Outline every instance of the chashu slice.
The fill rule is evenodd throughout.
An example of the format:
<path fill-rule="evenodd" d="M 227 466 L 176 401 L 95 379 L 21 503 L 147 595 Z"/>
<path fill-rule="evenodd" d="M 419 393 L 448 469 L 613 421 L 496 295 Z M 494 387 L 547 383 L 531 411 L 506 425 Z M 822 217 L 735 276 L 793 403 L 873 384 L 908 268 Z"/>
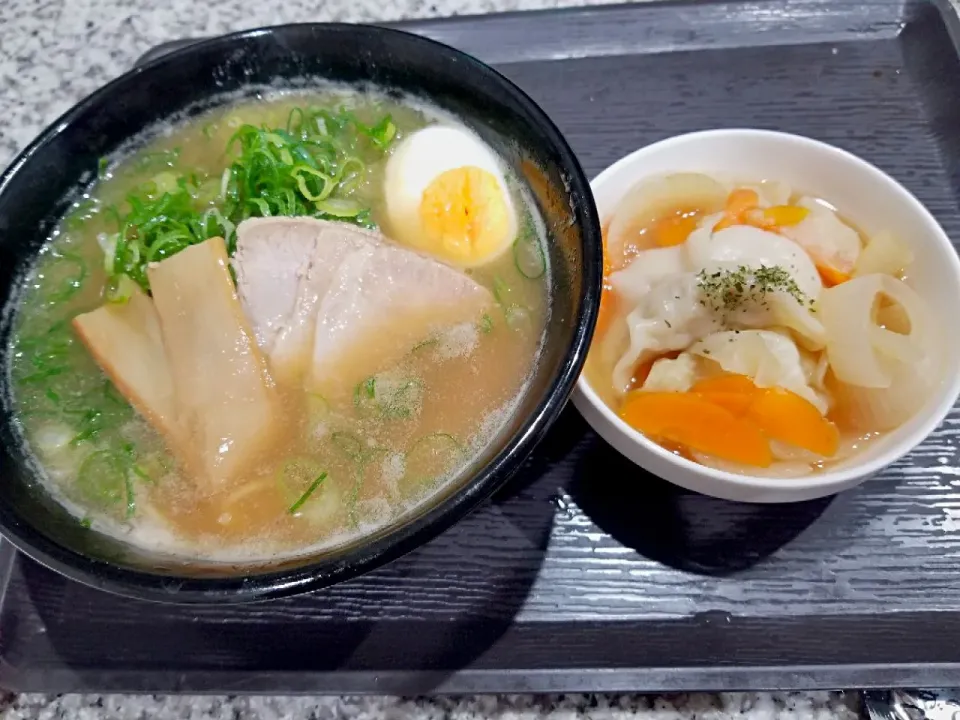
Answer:
<path fill-rule="evenodd" d="M 135 287 L 128 301 L 121 303 L 108 303 L 93 311 L 76 316 L 72 322 L 74 329 L 93 357 L 118 390 L 145 419 L 160 433 L 175 452 L 180 441 L 176 427 L 175 398 L 170 368 L 166 358 L 158 316 L 153 302 L 139 287 Z"/>
<path fill-rule="evenodd" d="M 244 221 L 237 228 L 237 245 L 232 264 L 237 280 L 237 290 L 241 304 L 252 327 L 259 346 L 264 352 L 269 353 L 279 331 L 293 310 L 300 280 L 305 274 L 316 243 L 317 229 L 311 220 L 296 218 L 258 218 Z"/>
<path fill-rule="evenodd" d="M 148 274 L 173 382 L 177 425 L 185 439 L 192 447 L 198 473 L 210 483 L 219 484 L 234 478 L 272 445 L 279 435 L 281 420 L 274 384 L 239 302 L 229 271 L 225 245 L 222 238 L 214 238 L 188 248 L 148 268 Z"/>
<path fill-rule="evenodd" d="M 313 347 L 312 363 L 307 385 L 309 390 L 335 396 L 365 378 L 398 362 L 417 343 L 437 332 L 463 322 L 475 322 L 494 301 L 491 293 L 462 272 L 417 252 L 387 243 L 365 247 L 350 254 L 340 266 L 336 276 L 320 303 Z"/>
<path fill-rule="evenodd" d="M 268 355 L 273 376 L 280 383 L 293 384 L 301 379 L 310 362 L 318 304 L 328 290 L 342 263 L 350 254 L 367 246 L 379 244 L 382 237 L 377 233 L 346 224 L 308 218 L 258 218 L 245 221 L 237 228 L 237 251 L 233 259 L 239 297 L 262 350 Z"/>

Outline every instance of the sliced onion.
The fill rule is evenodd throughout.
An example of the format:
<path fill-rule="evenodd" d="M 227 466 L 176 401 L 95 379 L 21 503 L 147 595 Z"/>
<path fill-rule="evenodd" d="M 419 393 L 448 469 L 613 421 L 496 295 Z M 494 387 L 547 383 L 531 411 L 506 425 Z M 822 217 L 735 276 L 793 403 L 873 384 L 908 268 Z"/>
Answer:
<path fill-rule="evenodd" d="M 735 474 L 752 477 L 778 479 L 786 479 L 802 477 L 811 474 L 815 469 L 809 464 L 797 461 L 786 461 L 774 462 L 770 466 L 762 468 L 750 466 L 725 460 L 698 452 L 693 452 L 692 456 L 696 462 L 714 469 Z"/>
<path fill-rule="evenodd" d="M 792 189 L 787 183 L 777 180 L 764 180 L 759 183 L 754 185 L 748 185 L 747 187 L 756 191 L 760 198 L 762 207 L 788 205 L 792 194 Z"/>
<path fill-rule="evenodd" d="M 855 386 L 836 381 L 831 387 L 835 403 L 834 413 L 845 425 L 864 432 L 892 430 L 902 425 L 920 411 L 942 381 L 940 357 L 933 353 L 918 364 L 901 363 L 895 366 L 888 388 L 868 388 Z"/>
<path fill-rule="evenodd" d="M 628 243 L 639 249 L 649 249 L 654 244 L 643 244 L 637 232 L 657 219 L 666 211 L 675 206 L 696 206 L 707 212 L 712 212 L 723 207 L 727 194 L 727 187 L 707 175 L 696 173 L 676 173 L 640 181 L 630 189 L 619 203 L 610 220 L 606 249 L 614 268 L 621 268 L 626 261 L 625 249 Z"/>
<path fill-rule="evenodd" d="M 889 232 L 882 232 L 873 237 L 862 251 L 856 263 L 854 270 L 854 275 L 861 276 L 879 273 L 888 275 L 899 276 L 913 261 L 913 252 L 907 244 Z"/>
<path fill-rule="evenodd" d="M 800 462 L 809 465 L 829 459 L 805 449 L 782 442 L 770 439 L 769 444 L 771 452 L 775 459 L 779 461 L 792 462 Z"/>
<path fill-rule="evenodd" d="M 856 278 L 824 291 L 819 298 L 819 316 L 827 332 L 827 352 L 833 373 L 840 382 L 861 387 L 876 388 L 887 388 L 892 385 L 895 366 L 915 362 L 931 352 L 936 345 L 931 329 L 932 320 L 930 311 L 920 296 L 903 282 L 886 275 L 875 274 Z M 885 296 L 901 306 L 909 319 L 910 333 L 902 335 L 877 325 L 874 309 L 878 299 Z"/>

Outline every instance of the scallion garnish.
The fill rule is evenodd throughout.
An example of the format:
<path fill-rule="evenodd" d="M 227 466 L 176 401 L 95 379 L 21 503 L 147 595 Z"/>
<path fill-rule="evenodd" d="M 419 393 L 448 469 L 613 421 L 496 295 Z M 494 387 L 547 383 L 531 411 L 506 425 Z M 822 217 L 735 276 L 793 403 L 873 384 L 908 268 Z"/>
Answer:
<path fill-rule="evenodd" d="M 516 269 L 524 277 L 530 279 L 537 279 L 543 276 L 546 270 L 546 258 L 534 228 L 530 226 L 523 229 L 518 236 L 513 245 L 513 252 Z"/>
<path fill-rule="evenodd" d="M 327 477 L 327 472 L 322 472 L 311 484 L 299 499 L 289 508 L 288 513 L 291 514 L 295 514 L 307 501 L 320 485 Z"/>
<path fill-rule="evenodd" d="M 493 321 L 491 317 L 488 313 L 483 313 L 479 325 L 480 331 L 485 334 L 487 334 L 491 332 L 493 328 Z"/>
<path fill-rule="evenodd" d="M 294 108 L 284 128 L 257 127 L 249 124 L 240 126 L 228 142 L 226 151 L 231 163 L 214 177 L 199 177 L 194 173 L 175 174 L 179 161 L 179 149 L 148 153 L 138 158 L 134 169 L 157 168 L 159 172 L 127 197 L 123 207 L 113 206 L 107 210 L 116 220 L 116 232 L 103 243 L 109 287 L 121 288 L 109 299 L 124 300 L 124 276 L 148 290 L 146 266 L 214 236 L 224 237 L 230 254 L 236 249 L 235 227 L 249 217 L 306 216 L 347 222 L 373 228 L 369 207 L 352 196 L 366 178 L 367 165 L 360 157 L 381 156 L 396 135 L 396 128 L 388 114 L 371 126 L 360 122 L 350 110 L 340 110 Z"/>

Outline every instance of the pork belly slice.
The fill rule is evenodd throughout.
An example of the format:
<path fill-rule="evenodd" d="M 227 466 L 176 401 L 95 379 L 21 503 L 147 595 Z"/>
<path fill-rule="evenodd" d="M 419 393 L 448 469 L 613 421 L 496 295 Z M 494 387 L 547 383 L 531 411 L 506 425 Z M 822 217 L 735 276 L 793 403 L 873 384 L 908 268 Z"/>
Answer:
<path fill-rule="evenodd" d="M 237 290 L 241 303 L 262 351 L 269 354 L 277 335 L 294 308 L 300 280 L 305 274 L 316 243 L 317 229 L 310 219 L 290 218 L 258 218 L 244 221 L 237 228 L 237 245 L 236 252 L 231 262 L 237 279 Z"/>
<path fill-rule="evenodd" d="M 76 316 L 72 322 L 74 329 L 90 353 L 118 390 L 131 404 L 166 440 L 173 449 L 178 445 L 174 391 L 169 365 L 165 355 L 159 319 L 153 302 L 139 287 L 135 287 L 129 299 L 123 303 L 108 303 L 93 311 Z"/>
<path fill-rule="evenodd" d="M 312 363 L 307 385 L 311 391 L 332 395 L 341 393 L 363 379 L 396 363 L 419 342 L 456 324 L 478 321 L 484 311 L 493 305 L 492 293 L 460 271 L 414 251 L 386 243 L 354 251 L 340 266 L 337 275 L 320 303 L 313 347 Z"/>
<path fill-rule="evenodd" d="M 279 435 L 281 416 L 274 384 L 240 304 L 229 271 L 225 245 L 222 238 L 214 238 L 188 248 L 148 268 L 148 275 L 163 337 L 163 342 L 172 377 L 175 397 L 176 423 L 197 462 L 197 474 L 210 484 L 219 484 L 234 478 L 271 447 Z"/>
<path fill-rule="evenodd" d="M 310 363 L 318 303 L 326 293 L 342 262 L 351 252 L 382 242 L 379 234 L 347 224 L 307 218 L 258 218 L 244 221 L 237 228 L 237 251 L 232 261 L 237 278 L 237 288 L 241 303 L 262 349 L 268 356 L 272 374 L 279 384 L 298 385 Z"/>

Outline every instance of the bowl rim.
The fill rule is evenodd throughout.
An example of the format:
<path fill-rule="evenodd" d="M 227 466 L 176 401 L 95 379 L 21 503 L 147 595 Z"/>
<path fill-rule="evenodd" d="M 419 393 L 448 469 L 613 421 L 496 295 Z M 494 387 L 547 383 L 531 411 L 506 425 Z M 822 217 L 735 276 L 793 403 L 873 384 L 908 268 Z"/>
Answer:
<path fill-rule="evenodd" d="M 80 117 L 127 88 L 146 79 L 159 68 L 183 62 L 198 53 L 214 50 L 222 53 L 243 42 L 304 32 L 347 35 L 360 46 L 367 38 L 391 36 L 398 41 L 456 60 L 470 75 L 483 76 L 497 84 L 500 94 L 518 105 L 547 143 L 555 148 L 570 195 L 582 198 L 572 209 L 582 233 L 581 289 L 572 337 L 556 373 L 539 402 L 497 452 L 493 459 L 464 485 L 391 529 L 381 528 L 366 541 L 296 567 L 248 575 L 197 577 L 155 573 L 96 559 L 56 542 L 28 523 L 6 504 L 0 505 L 0 531 L 18 550 L 50 569 L 73 580 L 120 596 L 170 604 L 242 603 L 276 598 L 312 591 L 366 573 L 428 542 L 464 517 L 519 470 L 527 456 L 542 439 L 560 413 L 574 389 L 587 354 L 599 308 L 602 273 L 602 244 L 599 220 L 587 177 L 570 145 L 550 117 L 524 90 L 491 66 L 447 44 L 404 30 L 373 25 L 332 22 L 282 24 L 246 29 L 198 41 L 134 67 L 79 101 L 39 133 L 0 175 L 0 194 L 17 181 L 23 168 L 43 148 Z"/>
<path fill-rule="evenodd" d="M 742 475 L 709 467 L 671 453 L 626 423 L 601 399 L 583 373 L 578 381 L 574 401 L 588 403 L 607 425 L 607 431 L 614 432 L 637 447 L 681 471 L 718 485 L 735 486 L 745 490 L 776 492 L 785 498 L 777 502 L 790 502 L 786 497 L 792 488 L 810 498 L 810 491 L 822 490 L 825 495 L 830 488 L 848 487 L 858 479 L 864 480 L 911 452 L 941 424 L 960 396 L 960 367 L 944 378 L 940 401 L 911 435 L 874 459 L 847 467 L 789 480 L 789 484 L 782 478 Z M 833 154 L 859 171 L 874 176 L 889 186 L 903 204 L 935 230 L 930 238 L 935 244 L 937 254 L 943 257 L 956 281 L 960 286 L 960 258 L 949 237 L 928 209 L 903 185 L 876 165 L 840 147 L 803 135 L 767 129 L 742 127 L 699 130 L 669 137 L 639 148 L 618 159 L 591 179 L 591 188 L 594 193 L 617 174 L 640 162 L 650 153 L 690 142 L 709 140 L 724 142 L 737 138 L 762 137 L 775 141 L 796 143 Z M 628 180 L 630 186 L 646 176 L 641 171 Z M 645 467 L 632 458 L 628 458 L 640 467 Z"/>

